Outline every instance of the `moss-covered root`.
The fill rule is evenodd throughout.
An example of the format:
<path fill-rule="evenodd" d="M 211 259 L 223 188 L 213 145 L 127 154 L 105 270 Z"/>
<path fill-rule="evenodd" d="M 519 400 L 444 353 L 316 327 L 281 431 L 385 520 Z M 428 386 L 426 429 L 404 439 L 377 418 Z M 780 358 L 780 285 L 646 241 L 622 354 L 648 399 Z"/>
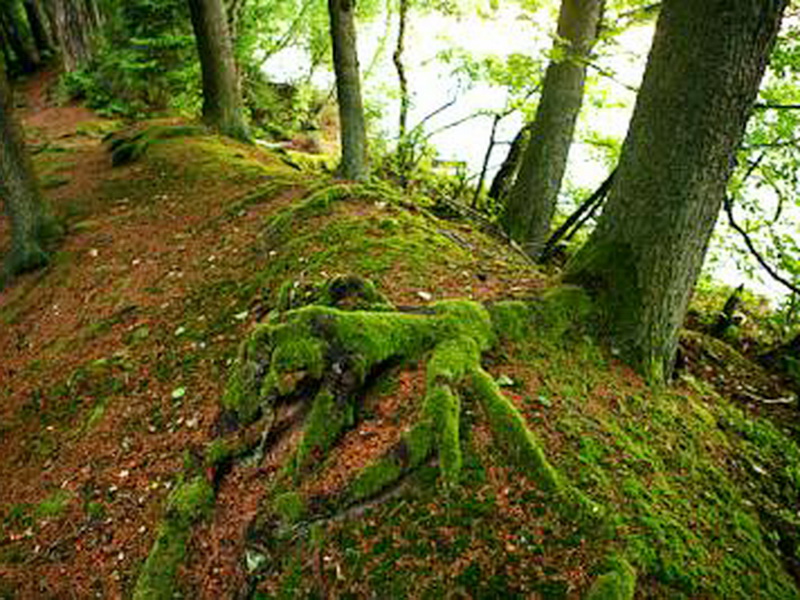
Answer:
<path fill-rule="evenodd" d="M 322 306 L 310 306 L 290 311 L 256 328 L 242 346 L 223 401 L 225 408 L 235 415 L 240 424 L 245 425 L 270 412 L 278 400 L 293 393 L 301 382 L 317 382 L 319 389 L 308 418 L 296 465 L 302 467 L 313 457 L 324 454 L 344 428 L 353 423 L 355 408 L 355 393 L 371 372 L 383 364 L 416 358 L 439 346 L 432 360 L 432 382 L 456 382 L 467 371 L 461 347 L 469 347 L 468 360 L 477 363 L 481 351 L 489 346 L 492 335 L 490 318 L 481 304 L 467 301 L 450 301 L 435 305 L 431 314 L 409 314 L 389 312 L 344 311 Z M 453 391 L 431 385 L 429 395 L 446 400 L 453 398 Z M 433 402 L 432 411 L 440 404 Z"/>
<path fill-rule="evenodd" d="M 529 470 L 541 488 L 549 492 L 561 491 L 565 486 L 559 474 L 548 461 L 540 442 L 525 422 L 524 418 L 513 404 L 503 395 L 494 379 L 482 369 L 478 368 L 472 372 L 472 386 L 481 403 L 492 430 L 509 455 L 513 458 L 515 463 Z"/>
<path fill-rule="evenodd" d="M 636 573 L 632 566 L 624 559 L 620 558 L 615 558 L 612 562 L 610 570 L 597 578 L 587 594 L 585 600 L 632 600 L 634 596 L 636 584 Z"/>
<path fill-rule="evenodd" d="M 168 498 L 166 515 L 160 527 L 154 544 L 144 564 L 137 581 L 133 596 L 134 600 L 168 600 L 174 598 L 176 573 L 185 556 L 185 548 L 191 532 L 192 525 L 207 514 L 213 505 L 214 493 L 209 483 L 200 475 L 178 485 Z"/>
<path fill-rule="evenodd" d="M 427 387 L 419 421 L 394 449 L 362 471 L 350 485 L 344 495 L 345 504 L 360 501 L 373 496 L 396 481 L 405 473 L 417 467 L 436 451 L 438 457 L 442 478 L 447 485 L 455 485 L 458 481 L 462 464 L 460 428 L 461 401 L 457 391 L 462 381 L 479 363 L 481 350 L 488 339 L 478 336 L 478 339 L 462 335 L 442 342 L 435 347 L 427 366 Z"/>
<path fill-rule="evenodd" d="M 516 464 L 527 471 L 543 490 L 559 497 L 564 501 L 560 509 L 573 517 L 592 522 L 601 522 L 605 516 L 603 508 L 564 480 L 560 474 L 548 461 L 541 443 L 535 433 L 528 427 L 522 414 L 501 391 L 494 379 L 479 366 L 471 372 L 471 383 L 474 394 L 478 397 L 493 433 Z"/>

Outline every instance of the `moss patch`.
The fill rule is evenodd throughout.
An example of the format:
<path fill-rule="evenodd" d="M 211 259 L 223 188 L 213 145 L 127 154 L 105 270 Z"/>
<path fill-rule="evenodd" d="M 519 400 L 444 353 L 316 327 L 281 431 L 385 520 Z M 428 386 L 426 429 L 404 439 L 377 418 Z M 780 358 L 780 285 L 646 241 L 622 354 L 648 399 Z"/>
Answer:
<path fill-rule="evenodd" d="M 214 496 L 212 488 L 203 477 L 198 476 L 180 483 L 168 498 L 166 514 L 158 531 L 156 540 L 137 580 L 133 596 L 136 599 L 170 599 L 174 597 L 175 587 L 175 579 L 178 567 L 183 562 L 192 525 L 208 513 L 213 504 Z"/>

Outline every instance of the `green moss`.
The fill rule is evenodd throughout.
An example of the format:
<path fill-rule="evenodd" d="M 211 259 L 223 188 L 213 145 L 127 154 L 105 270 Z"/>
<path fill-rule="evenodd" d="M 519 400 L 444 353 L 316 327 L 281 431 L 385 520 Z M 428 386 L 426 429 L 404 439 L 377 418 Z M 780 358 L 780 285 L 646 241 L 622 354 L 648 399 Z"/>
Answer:
<path fill-rule="evenodd" d="M 492 377 L 483 370 L 475 370 L 472 375 L 472 384 L 494 433 L 518 465 L 528 470 L 540 486 L 546 491 L 554 492 L 564 489 L 564 484 L 559 474 L 549 463 L 540 442 L 527 425 L 519 411 L 503 394 Z"/>
<path fill-rule="evenodd" d="M 305 504 L 300 494 L 296 492 L 286 492 L 276 496 L 272 503 L 275 513 L 282 519 L 284 523 L 294 523 L 300 521 L 306 511 Z"/>
<path fill-rule="evenodd" d="M 593 311 L 593 302 L 583 287 L 563 285 L 548 290 L 532 304 L 533 316 L 533 323 L 535 327 L 537 338 L 541 339 L 545 337 L 554 340 L 561 340 L 565 334 L 571 330 L 584 328 L 589 321 Z"/>
<path fill-rule="evenodd" d="M 78 124 L 76 128 L 76 134 L 89 137 L 96 137 L 101 138 L 120 130 L 123 126 L 123 122 L 116 120 L 95 120 L 91 121 L 85 121 Z"/>
<path fill-rule="evenodd" d="M 204 455 L 204 464 L 209 467 L 220 465 L 225 462 L 235 454 L 235 451 L 227 439 L 218 438 L 207 444 Z"/>
<path fill-rule="evenodd" d="M 333 393 L 327 389 L 322 389 L 315 397 L 310 413 L 306 420 L 303 438 L 297 450 L 294 471 L 299 472 L 308 465 L 309 460 L 326 455 L 328 451 L 344 429 L 351 426 L 355 423 L 355 408 L 351 402 L 343 403 L 337 403 Z"/>
<path fill-rule="evenodd" d="M 628 562 L 621 558 L 617 558 L 613 562 L 612 568 L 607 572 L 597 578 L 591 587 L 585 598 L 587 600 L 632 600 L 635 594 L 636 582 L 636 572 Z"/>
<path fill-rule="evenodd" d="M 190 480 L 180 483 L 168 498 L 166 514 L 158 531 L 156 539 L 138 577 L 133 596 L 135 600 L 154 599 L 172 599 L 175 591 L 175 580 L 178 568 L 185 558 L 186 545 L 190 535 L 192 525 L 206 515 L 214 504 L 214 493 L 209 483 L 200 475 Z"/>
<path fill-rule="evenodd" d="M 259 186 L 253 191 L 249 192 L 243 197 L 233 202 L 226 211 L 228 216 L 236 215 L 245 211 L 252 206 L 270 201 L 281 195 L 294 187 L 299 185 L 300 181 L 297 177 L 292 177 L 285 175 L 278 175 L 265 184 Z"/>
<path fill-rule="evenodd" d="M 106 511 L 105 506 L 100 502 L 93 501 L 86 504 L 85 511 L 88 517 L 93 520 L 97 521 L 101 520 L 105 517 Z"/>
<path fill-rule="evenodd" d="M 502 339 L 517 342 L 521 341 L 530 335 L 532 323 L 533 312 L 531 306 L 527 303 L 520 301 L 507 301 L 490 305 L 488 309 L 490 313 L 493 329 L 497 336 Z"/>
<path fill-rule="evenodd" d="M 53 518 L 61 516 L 63 514 L 72 498 L 72 494 L 66 490 L 56 490 L 36 506 L 35 513 L 38 518 Z"/>
<path fill-rule="evenodd" d="M 42 189 L 52 189 L 66 185 L 70 183 L 72 179 L 67 175 L 55 173 L 42 175 L 39 179 L 40 185 Z"/>
<path fill-rule="evenodd" d="M 91 411 L 87 419 L 85 429 L 88 431 L 94 428 L 102 419 L 105 413 L 106 405 L 104 402 L 97 402 Z"/>
<path fill-rule="evenodd" d="M 343 504 L 349 504 L 373 497 L 390 485 L 394 483 L 404 474 L 418 467 L 431 455 L 435 446 L 435 432 L 433 424 L 430 420 L 422 420 L 412 428 L 410 432 L 404 435 L 400 444 L 393 450 L 360 471 L 354 479 L 342 493 Z"/>
<path fill-rule="evenodd" d="M 136 161 L 145 153 L 152 144 L 160 141 L 182 137 L 191 137 L 206 134 L 207 130 L 203 127 L 187 125 L 168 126 L 164 125 L 155 125 L 129 136 L 117 135 L 109 139 L 109 148 L 111 152 L 113 166 L 119 166 Z"/>

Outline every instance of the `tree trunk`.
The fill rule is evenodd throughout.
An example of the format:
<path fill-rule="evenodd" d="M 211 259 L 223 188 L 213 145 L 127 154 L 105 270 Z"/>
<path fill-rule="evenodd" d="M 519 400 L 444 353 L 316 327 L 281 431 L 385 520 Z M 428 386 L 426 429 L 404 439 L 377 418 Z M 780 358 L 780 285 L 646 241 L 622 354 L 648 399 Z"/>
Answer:
<path fill-rule="evenodd" d="M 664 0 L 648 63 L 610 197 L 595 231 L 567 269 L 567 280 L 582 283 L 595 293 L 607 320 L 611 341 L 627 361 L 635 365 L 652 381 L 664 381 L 672 373 L 678 334 L 723 199 L 743 132 L 788 0 Z"/>
<path fill-rule="evenodd" d="M 93 30 L 91 16 L 87 13 L 85 5 L 81 2 L 76 2 L 69 0 L 50 0 L 50 10 L 51 20 L 59 48 L 63 67 L 66 72 L 71 72 L 76 70 L 91 58 L 91 40 L 90 35 Z"/>
<path fill-rule="evenodd" d="M 408 116 L 410 105 L 410 99 L 408 89 L 408 84 L 403 59 L 406 25 L 409 4 L 409 0 L 400 0 L 399 11 L 398 34 L 395 51 L 392 58 L 398 77 L 400 101 L 397 155 L 400 175 L 400 184 L 403 189 L 407 188 L 410 166 L 410 155 L 414 150 L 410 147 L 412 142 L 408 139 L 407 132 Z"/>
<path fill-rule="evenodd" d="M 545 73 L 541 98 L 531 130 L 530 140 L 525 151 L 517 179 L 511 190 L 503 218 L 503 222 L 509 234 L 534 256 L 538 255 L 548 235 L 569 153 L 576 121 L 582 104 L 586 67 L 585 60 L 595 42 L 602 16 L 604 0 L 562 0 L 558 25 L 558 40 L 554 49 L 555 54 Z"/>
<path fill-rule="evenodd" d="M 331 34 L 333 46 L 333 54 L 340 122 L 342 158 L 339 170 L 341 176 L 347 179 L 358 180 L 366 178 L 368 174 L 367 159 L 366 129 L 361 95 L 359 69 L 356 46 L 356 34 L 354 22 L 354 12 L 355 6 L 352 0 L 328 0 Z"/>
<path fill-rule="evenodd" d="M 45 231 L 45 218 L 40 193 L 31 162 L 25 149 L 22 131 L 13 114 L 13 95 L 7 81 L 3 64 L 0 60 L 0 196 L 3 200 L 5 211 L 11 223 L 12 241 L 11 250 L 5 261 L 5 271 L 0 278 L 0 287 L 7 275 L 12 275 L 34 269 L 47 263 L 47 258 L 41 244 Z"/>
<path fill-rule="evenodd" d="M 224 134 L 245 141 L 250 141 L 248 128 L 245 122 L 241 96 L 224 7 L 221 0 L 189 0 L 189 4 L 202 71 L 203 91 L 203 120 L 210 126 L 219 130 Z"/>
<path fill-rule="evenodd" d="M 237 38 L 239 34 L 239 25 L 244 12 L 245 4 L 245 0 L 227 0 L 225 6 L 226 13 L 228 21 L 228 30 L 232 46 L 236 48 Z"/>
<path fill-rule="evenodd" d="M 24 22 L 25 14 L 17 2 L 13 1 L 5 3 L 0 8 L 0 23 L 4 32 L 4 36 L 17 58 L 19 67 L 26 73 L 34 72 L 38 67 L 40 62 L 39 53 L 32 38 L 28 36 L 28 32 Z"/>
<path fill-rule="evenodd" d="M 506 198 L 516 178 L 522 157 L 529 138 L 530 124 L 525 124 L 519 131 L 512 142 L 507 155 L 493 179 L 487 196 L 499 202 Z"/>
<path fill-rule="evenodd" d="M 39 51 L 41 54 L 52 52 L 53 48 L 53 41 L 50 35 L 45 14 L 37 0 L 23 0 L 23 5 L 30 25 L 32 36 Z"/>

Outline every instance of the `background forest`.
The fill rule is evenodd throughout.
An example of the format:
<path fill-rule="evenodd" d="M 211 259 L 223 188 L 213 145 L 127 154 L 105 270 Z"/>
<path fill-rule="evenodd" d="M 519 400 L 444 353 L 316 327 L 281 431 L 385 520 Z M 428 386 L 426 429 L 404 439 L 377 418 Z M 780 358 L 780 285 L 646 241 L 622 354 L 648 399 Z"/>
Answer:
<path fill-rule="evenodd" d="M 0 597 L 546 597 L 797 597 L 800 574 L 798 395 L 800 391 L 800 267 L 797 132 L 800 119 L 800 8 L 787 0 L 580 0 L 500 2 L 385 0 L 5 0 L 0 6 L 0 188 L 6 218 L 0 224 L 4 264 L 0 279 L 0 488 Z"/>

